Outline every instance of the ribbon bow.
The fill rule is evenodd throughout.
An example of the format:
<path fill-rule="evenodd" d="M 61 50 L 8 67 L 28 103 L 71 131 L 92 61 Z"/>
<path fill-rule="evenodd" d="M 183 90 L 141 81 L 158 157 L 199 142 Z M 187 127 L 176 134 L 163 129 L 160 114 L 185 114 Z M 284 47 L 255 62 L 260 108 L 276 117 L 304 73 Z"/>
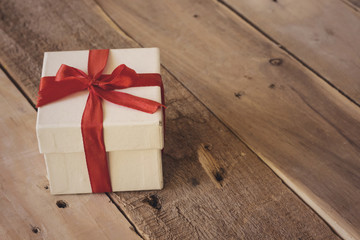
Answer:
<path fill-rule="evenodd" d="M 39 107 L 58 100 L 76 92 L 88 89 L 89 94 L 83 114 L 81 122 L 81 128 L 85 154 L 91 186 L 94 193 L 105 192 L 112 192 L 107 159 L 103 135 L 103 119 L 102 98 L 113 103 L 148 113 L 154 113 L 163 105 L 157 102 L 125 93 L 114 91 L 116 89 L 122 89 L 130 87 L 151 86 L 160 86 L 162 94 L 162 103 L 163 101 L 163 87 L 160 74 L 138 74 L 133 70 L 122 64 L 115 68 L 110 75 L 102 73 L 107 63 L 109 53 L 109 49 L 101 50 L 90 50 L 88 61 L 88 74 L 78 69 L 62 64 L 57 73 L 56 76 L 42 77 L 40 83 L 37 107 Z"/>

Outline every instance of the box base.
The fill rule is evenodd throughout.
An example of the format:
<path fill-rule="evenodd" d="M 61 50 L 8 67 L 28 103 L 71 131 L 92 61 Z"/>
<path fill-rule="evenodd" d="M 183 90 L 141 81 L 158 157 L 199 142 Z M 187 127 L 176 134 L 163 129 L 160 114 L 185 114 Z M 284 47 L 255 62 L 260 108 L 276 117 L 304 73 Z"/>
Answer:
<path fill-rule="evenodd" d="M 161 150 L 157 149 L 151 149 L 149 150 L 138 150 L 116 151 L 107 153 L 110 172 L 110 176 L 112 187 L 114 192 L 121 191 L 157 190 L 162 189 L 163 185 L 161 154 Z M 84 152 L 79 153 L 52 153 L 44 154 L 50 185 L 50 189 L 52 194 L 92 193 Z"/>

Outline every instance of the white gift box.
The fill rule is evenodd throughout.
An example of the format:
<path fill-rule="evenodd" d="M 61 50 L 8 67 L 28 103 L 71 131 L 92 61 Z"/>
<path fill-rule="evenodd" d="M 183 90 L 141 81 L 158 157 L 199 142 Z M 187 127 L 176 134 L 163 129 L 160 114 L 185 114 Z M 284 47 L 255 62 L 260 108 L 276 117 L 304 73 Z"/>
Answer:
<path fill-rule="evenodd" d="M 151 114 L 121 106 L 103 100 L 103 122 L 105 146 L 108 158 L 109 172 L 113 191 L 154 190 L 163 188 L 161 153 L 164 144 L 163 133 L 163 116 L 161 108 Z M 50 186 L 51 194 L 92 193 L 86 162 L 81 131 L 81 120 L 88 94 L 88 90 L 75 93 L 57 101 L 38 108 L 36 128 L 40 152 L 44 154 Z M 123 49 L 111 50 L 103 74 L 110 74 L 119 64 L 124 64 L 138 73 L 160 73 L 159 49 L 155 48 L 139 48 L 137 49 Z M 42 76 L 55 76 L 62 63 L 79 69 L 87 73 L 87 68 L 89 51 L 67 51 L 63 52 L 45 52 Z M 157 86 L 150 87 L 138 87 L 116 90 L 159 102 L 161 102 L 161 89 Z"/>

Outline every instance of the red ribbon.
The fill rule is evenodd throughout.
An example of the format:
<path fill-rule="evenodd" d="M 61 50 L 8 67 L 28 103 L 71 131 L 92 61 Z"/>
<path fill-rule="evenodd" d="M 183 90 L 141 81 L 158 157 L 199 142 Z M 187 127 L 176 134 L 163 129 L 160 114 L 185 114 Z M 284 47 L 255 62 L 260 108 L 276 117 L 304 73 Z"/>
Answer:
<path fill-rule="evenodd" d="M 103 121 L 102 98 L 113 103 L 148 113 L 154 113 L 163 105 L 157 102 L 125 93 L 114 91 L 116 89 L 122 89 L 131 87 L 150 86 L 160 86 L 163 100 L 163 86 L 160 74 L 138 74 L 133 70 L 122 64 L 115 68 L 110 75 L 102 74 L 107 62 L 109 52 L 108 48 L 103 50 L 90 50 L 88 61 L 88 74 L 78 69 L 62 64 L 55 76 L 45 77 L 41 77 L 37 107 L 56 101 L 69 95 L 76 92 L 88 89 L 89 94 L 83 114 L 81 124 L 81 128 L 86 159 L 92 190 L 93 193 L 108 192 L 112 192 L 105 146 L 103 136 Z"/>

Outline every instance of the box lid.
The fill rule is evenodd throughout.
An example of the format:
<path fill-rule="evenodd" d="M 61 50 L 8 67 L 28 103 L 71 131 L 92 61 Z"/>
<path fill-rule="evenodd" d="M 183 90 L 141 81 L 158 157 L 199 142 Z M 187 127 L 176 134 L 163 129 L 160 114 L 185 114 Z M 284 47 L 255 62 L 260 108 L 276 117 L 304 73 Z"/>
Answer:
<path fill-rule="evenodd" d="M 128 150 L 135 149 L 163 149 L 163 121 L 162 108 L 153 114 L 146 113 L 114 104 L 104 100 L 103 105 L 104 119 L 103 123 L 104 129 L 104 139 L 106 151 Z M 66 152 L 84 152 L 81 131 L 81 120 L 88 94 L 87 89 L 68 96 L 57 101 L 38 108 L 36 128 L 40 152 L 43 153 Z M 160 73 L 159 49 L 155 48 L 136 48 L 134 49 L 122 49 L 110 50 L 108 61 L 103 73 L 109 75 L 119 64 L 124 64 L 133 69 L 138 73 Z M 81 51 L 45 52 L 44 59 L 42 76 L 55 76 L 61 64 L 65 64 L 87 72 L 88 55 L 89 50 Z M 151 87 L 137 87 L 118 90 L 119 91 L 156 101 L 161 103 L 161 92 L 160 87 L 155 86 Z"/>

